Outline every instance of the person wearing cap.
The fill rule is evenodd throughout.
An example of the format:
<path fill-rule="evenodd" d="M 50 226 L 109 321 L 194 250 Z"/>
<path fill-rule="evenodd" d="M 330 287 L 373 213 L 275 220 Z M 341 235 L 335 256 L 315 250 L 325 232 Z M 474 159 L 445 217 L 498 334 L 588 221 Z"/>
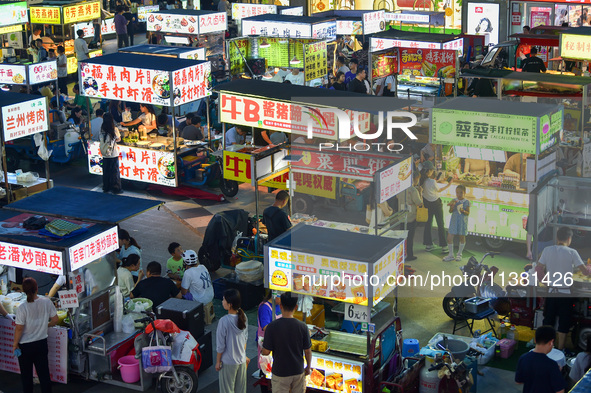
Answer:
<path fill-rule="evenodd" d="M 187 250 L 182 255 L 185 265 L 185 270 L 181 284 L 181 294 L 187 299 L 197 301 L 204 305 L 205 319 L 206 324 L 210 324 L 216 316 L 213 310 L 213 304 L 214 292 L 211 277 L 206 267 L 199 264 L 197 253 L 193 250 Z"/>

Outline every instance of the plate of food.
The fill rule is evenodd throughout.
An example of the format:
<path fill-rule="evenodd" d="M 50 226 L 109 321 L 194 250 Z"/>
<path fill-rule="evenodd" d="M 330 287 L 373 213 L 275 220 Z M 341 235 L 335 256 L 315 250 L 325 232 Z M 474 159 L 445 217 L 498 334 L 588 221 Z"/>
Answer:
<path fill-rule="evenodd" d="M 168 179 L 175 179 L 175 170 L 174 159 L 171 155 L 166 155 L 161 157 L 158 161 L 158 170 L 161 175 Z"/>
<path fill-rule="evenodd" d="M 157 74 L 153 79 L 152 86 L 155 93 L 161 98 L 166 99 L 170 98 L 170 87 L 169 76 L 163 73 L 161 74 Z"/>
<path fill-rule="evenodd" d="M 155 142 L 156 143 L 152 143 L 150 146 L 151 149 L 161 150 L 164 146 L 164 144 L 163 143 Z"/>
<path fill-rule="evenodd" d="M 83 88 L 86 94 L 86 95 L 90 96 L 97 95 L 98 93 L 98 84 L 96 80 L 92 77 L 86 77 L 83 81 Z"/>

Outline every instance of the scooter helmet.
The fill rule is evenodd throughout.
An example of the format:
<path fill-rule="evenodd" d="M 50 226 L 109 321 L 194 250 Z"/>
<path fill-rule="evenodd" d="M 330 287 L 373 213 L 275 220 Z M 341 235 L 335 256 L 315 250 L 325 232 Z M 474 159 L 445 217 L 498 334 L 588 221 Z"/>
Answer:
<path fill-rule="evenodd" d="M 186 250 L 182 255 L 183 260 L 186 265 L 194 265 L 198 264 L 198 257 L 196 252 L 192 250 Z"/>

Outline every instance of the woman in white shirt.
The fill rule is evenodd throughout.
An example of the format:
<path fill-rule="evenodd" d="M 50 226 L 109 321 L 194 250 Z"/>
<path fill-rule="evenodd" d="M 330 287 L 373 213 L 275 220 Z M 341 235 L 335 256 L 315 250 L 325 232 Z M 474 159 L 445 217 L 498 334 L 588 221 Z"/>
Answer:
<path fill-rule="evenodd" d="M 27 301 L 18 307 L 15 320 L 16 324 L 13 347 L 13 351 L 18 358 L 21 374 L 21 378 L 24 393 L 33 393 L 33 365 L 35 367 L 40 383 L 42 393 L 51 393 L 51 385 L 48 361 L 48 328 L 57 324 L 59 320 L 53 303 L 47 298 L 38 296 L 38 287 L 35 279 L 28 277 L 23 280 L 22 288 L 27 297 Z"/>
<path fill-rule="evenodd" d="M 140 108 L 141 114 L 135 120 L 128 122 L 122 122 L 121 124 L 124 126 L 128 126 L 135 125 L 141 122 L 141 126 L 145 127 L 146 133 L 158 129 L 155 112 L 152 105 L 146 104 L 140 104 Z"/>
<path fill-rule="evenodd" d="M 451 184 L 451 178 L 446 186 L 438 188 L 436 180 L 433 178 L 435 173 L 434 169 L 434 165 L 432 161 L 427 161 L 423 163 L 423 172 L 420 183 L 423 189 L 423 199 L 424 205 L 428 210 L 428 219 L 426 223 L 425 222 L 423 241 L 427 251 L 432 251 L 434 247 L 432 239 L 432 227 L 433 217 L 435 217 L 438 229 L 439 244 L 443 253 L 448 253 L 448 248 L 445 235 L 445 231 L 443 219 L 443 213 L 442 202 L 438 194 L 447 189 Z"/>

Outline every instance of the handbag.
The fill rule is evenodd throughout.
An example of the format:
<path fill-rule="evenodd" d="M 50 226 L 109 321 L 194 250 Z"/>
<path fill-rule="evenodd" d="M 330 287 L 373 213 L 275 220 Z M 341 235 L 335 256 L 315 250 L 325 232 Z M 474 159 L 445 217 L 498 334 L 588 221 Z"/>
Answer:
<path fill-rule="evenodd" d="M 417 207 L 416 222 L 420 222 L 422 223 L 427 222 L 428 218 L 428 209 L 425 207 Z"/>
<path fill-rule="evenodd" d="M 111 157 L 113 156 L 115 150 L 116 141 L 105 134 L 103 134 L 100 138 L 100 147 L 99 145 L 100 151 L 102 156 Z"/>
<path fill-rule="evenodd" d="M 145 373 L 158 373 L 170 371 L 172 368 L 172 351 L 170 346 L 159 345 L 158 335 L 162 333 L 158 331 L 154 331 L 149 346 L 142 349 L 142 362 Z M 152 347 L 152 342 L 156 336 L 156 345 Z"/>

